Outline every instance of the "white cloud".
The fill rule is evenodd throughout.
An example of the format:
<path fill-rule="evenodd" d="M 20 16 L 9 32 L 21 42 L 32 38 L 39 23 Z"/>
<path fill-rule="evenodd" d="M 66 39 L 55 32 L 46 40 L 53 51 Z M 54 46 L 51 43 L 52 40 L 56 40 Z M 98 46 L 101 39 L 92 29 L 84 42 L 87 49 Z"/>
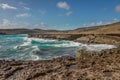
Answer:
<path fill-rule="evenodd" d="M 88 25 L 93 26 L 97 25 L 96 24 L 96 22 L 92 22 Z"/>
<path fill-rule="evenodd" d="M 39 10 L 40 14 L 42 15 L 46 14 L 47 11 L 45 10 Z"/>
<path fill-rule="evenodd" d="M 108 20 L 104 20 L 96 22 L 90 22 L 82 25 L 85 27 L 96 26 L 97 26 L 110 24 L 115 23 L 120 21 L 119 19 L 115 18 L 114 19 Z"/>
<path fill-rule="evenodd" d="M 66 16 L 70 16 L 72 13 L 72 11 L 70 11 L 70 7 L 67 2 L 63 1 L 65 2 L 59 2 L 57 3 L 57 7 L 63 9 L 67 10 L 67 13 L 65 13 Z M 61 15 L 60 14 L 60 16 L 61 16 Z M 62 16 L 63 16 L 63 15 L 62 14 Z"/>
<path fill-rule="evenodd" d="M 21 5 L 26 5 L 26 3 L 20 2 L 18 3 Z"/>
<path fill-rule="evenodd" d="M 30 10 L 30 8 L 28 7 L 23 6 L 24 9 L 26 10 Z"/>
<path fill-rule="evenodd" d="M 70 11 L 65 14 L 68 16 L 70 16 L 72 13 L 72 11 Z"/>
<path fill-rule="evenodd" d="M 40 23 L 35 25 L 34 27 L 37 28 L 42 28 L 40 29 L 45 28 L 48 26 L 46 23 L 42 22 Z"/>
<path fill-rule="evenodd" d="M 24 14 L 19 14 L 15 16 L 19 18 L 22 17 L 30 17 L 31 15 L 27 13 L 22 13 Z"/>
<path fill-rule="evenodd" d="M 11 25 L 11 22 L 8 20 L 7 19 L 3 19 L 2 26 L 7 26 Z"/>
<path fill-rule="evenodd" d="M 114 19 L 106 21 L 106 23 L 104 20 L 104 24 L 107 23 L 105 24 L 110 24 L 115 23 L 120 21 L 118 18 L 114 18 Z"/>
<path fill-rule="evenodd" d="M 1 4 L 0 3 L 0 8 L 1 8 L 5 10 L 10 9 L 15 9 L 13 10 L 17 9 L 17 8 L 8 4 L 3 4 L 5 3 Z"/>
<path fill-rule="evenodd" d="M 40 22 L 39 24 L 32 24 L 25 22 L 17 22 L 11 21 L 7 19 L 3 19 L 3 20 L 0 24 L 0 29 L 16 29 L 14 28 L 18 29 L 16 28 L 21 29 L 19 28 L 33 29 L 37 28 L 40 29 L 46 29 L 44 30 L 51 29 L 56 29 L 56 25 L 54 25 L 48 24 L 44 22 Z"/>
<path fill-rule="evenodd" d="M 120 12 L 120 5 L 117 5 L 115 9 L 116 12 Z"/>
<path fill-rule="evenodd" d="M 46 23 L 42 22 L 38 25 L 41 27 L 46 27 L 48 25 Z"/>
<path fill-rule="evenodd" d="M 47 30 L 52 29 L 56 29 L 57 25 L 50 24 L 43 22 L 38 23 L 40 24 L 36 24 L 32 27 L 35 28 Z"/>
<path fill-rule="evenodd" d="M 97 25 L 103 25 L 103 21 L 100 21 L 95 24 Z"/>
<path fill-rule="evenodd" d="M 11 21 L 7 19 L 3 19 L 3 21 L 4 22 L 0 23 L 0 29 L 8 29 L 21 28 L 31 28 L 31 25 L 28 23 L 23 22 L 25 23 L 22 22 L 17 23 L 15 22 L 11 22 Z"/>
<path fill-rule="evenodd" d="M 0 24 L 0 29 L 13 29 L 17 28 L 15 29 L 19 28 L 17 29 L 24 28 L 29 29 L 27 28 L 32 29 L 36 29 L 34 28 L 42 29 L 46 29 L 44 30 L 51 29 L 56 29 L 56 25 L 54 25 L 48 24 L 44 22 L 40 22 L 39 24 L 32 24 L 25 22 L 17 22 L 11 21 L 7 19 L 3 19 L 3 20 Z"/>
<path fill-rule="evenodd" d="M 69 10 L 70 8 L 70 7 L 67 2 L 63 1 L 65 2 L 59 2 L 57 3 L 57 7 L 62 9 Z"/>
<path fill-rule="evenodd" d="M 114 18 L 113 21 L 120 21 L 116 18 Z"/>

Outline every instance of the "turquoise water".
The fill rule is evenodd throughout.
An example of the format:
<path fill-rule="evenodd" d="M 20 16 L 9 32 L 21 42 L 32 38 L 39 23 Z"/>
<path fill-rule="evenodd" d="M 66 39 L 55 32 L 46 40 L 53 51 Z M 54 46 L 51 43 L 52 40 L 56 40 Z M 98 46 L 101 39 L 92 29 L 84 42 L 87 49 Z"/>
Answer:
<path fill-rule="evenodd" d="M 32 38 L 28 38 L 26 34 L 21 34 L 23 35 L 0 35 L 0 59 L 11 60 L 11 59 L 24 60 L 31 60 L 46 59 L 50 59 L 62 56 L 74 56 L 74 54 L 73 54 L 75 50 L 75 48 L 78 46 L 70 45 L 72 44 L 68 41 L 64 41 L 48 40 L 40 39 Z"/>
<path fill-rule="evenodd" d="M 28 35 L 26 34 L 20 34 L 18 35 L 0 35 L 0 60 L 9 60 L 13 59 L 20 60 L 45 60 L 52 59 L 58 57 L 65 56 L 69 56 L 74 57 L 75 55 L 75 51 L 79 49 L 83 49 L 81 48 L 86 47 L 86 49 L 91 50 L 100 50 L 113 48 L 116 46 L 104 44 L 98 45 L 90 45 L 74 42 L 70 41 L 66 41 L 62 40 L 64 41 L 50 40 L 42 39 L 32 38 L 28 38 Z"/>

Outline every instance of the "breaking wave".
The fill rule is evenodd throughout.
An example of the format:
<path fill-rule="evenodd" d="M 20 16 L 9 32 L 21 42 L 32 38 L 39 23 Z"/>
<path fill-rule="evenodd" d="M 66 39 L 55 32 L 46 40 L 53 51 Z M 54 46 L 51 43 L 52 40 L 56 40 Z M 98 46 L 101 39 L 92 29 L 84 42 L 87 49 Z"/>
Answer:
<path fill-rule="evenodd" d="M 66 56 L 70 56 L 74 57 L 75 55 L 75 51 L 79 49 L 80 50 L 86 48 L 87 50 L 94 51 L 100 51 L 106 49 L 116 48 L 117 47 L 113 45 L 103 44 L 93 44 L 87 45 L 89 44 L 84 44 L 76 42 L 70 41 L 60 40 L 62 41 L 56 40 L 43 39 L 33 38 L 28 38 L 28 36 L 26 35 L 13 35 L 1 36 L 3 35 L 0 36 L 2 39 L 0 41 L 0 59 L 9 59 L 7 60 L 11 59 L 24 60 L 43 60 L 52 59 L 57 57 Z"/>

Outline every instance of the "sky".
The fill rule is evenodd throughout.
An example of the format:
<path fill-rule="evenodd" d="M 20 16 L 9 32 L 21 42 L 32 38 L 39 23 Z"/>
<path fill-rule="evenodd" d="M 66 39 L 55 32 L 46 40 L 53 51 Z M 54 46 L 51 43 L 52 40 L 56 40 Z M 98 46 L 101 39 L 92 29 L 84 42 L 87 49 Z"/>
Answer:
<path fill-rule="evenodd" d="M 35 29 L 35 28 L 39 29 L 43 29 L 48 30 L 48 29 L 61 30 L 69 30 L 78 28 L 95 26 L 109 24 L 117 22 L 119 22 L 120 18 L 120 0 L 0 0 L 0 29 L 5 29 L 22 28 Z"/>

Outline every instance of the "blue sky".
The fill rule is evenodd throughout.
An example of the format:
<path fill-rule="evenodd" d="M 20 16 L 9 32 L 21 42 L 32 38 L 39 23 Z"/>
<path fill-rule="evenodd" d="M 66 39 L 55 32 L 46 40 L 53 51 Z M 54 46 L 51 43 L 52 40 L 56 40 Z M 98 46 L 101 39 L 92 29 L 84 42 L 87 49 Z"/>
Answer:
<path fill-rule="evenodd" d="M 0 0 L 0 27 L 1 29 L 10 28 L 30 28 L 49 29 L 66 30 L 79 28 L 84 27 L 100 25 L 108 24 L 112 23 L 117 22 L 120 20 L 120 0 Z"/>

